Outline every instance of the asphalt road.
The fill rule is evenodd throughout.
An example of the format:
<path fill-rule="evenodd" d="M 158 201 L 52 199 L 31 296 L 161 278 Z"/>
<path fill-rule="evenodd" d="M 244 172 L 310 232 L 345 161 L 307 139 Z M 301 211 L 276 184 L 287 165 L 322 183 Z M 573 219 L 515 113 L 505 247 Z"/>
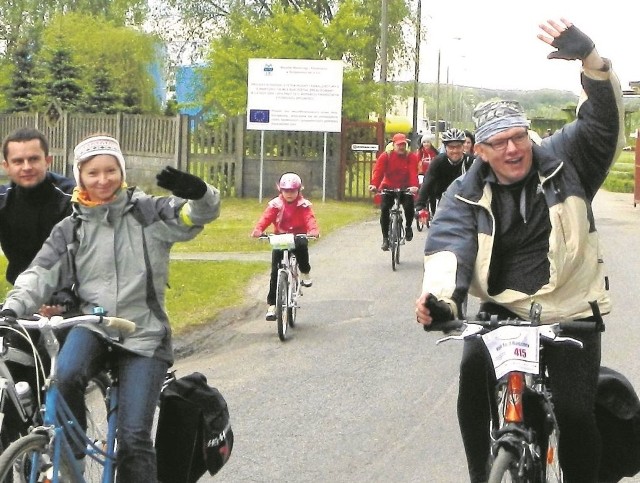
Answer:
<path fill-rule="evenodd" d="M 389 254 L 380 250 L 381 236 L 377 220 L 346 228 L 321 240 L 310 248 L 314 287 L 306 289 L 291 341 L 279 342 L 275 322 L 264 321 L 267 274 L 248 290 L 246 307 L 230 313 L 214 327 L 206 329 L 179 353 L 196 352 L 177 361 L 178 375 L 200 370 L 227 397 L 236 441 L 230 460 L 215 478 L 207 476 L 200 481 L 239 482 L 467 482 L 466 466 L 456 418 L 457 374 L 461 347 L 457 342 L 436 346 L 437 334 L 425 333 L 415 321 L 413 303 L 420 290 L 425 232 L 419 233 L 402 249 L 399 270 L 392 272 Z M 640 336 L 640 253 L 640 207 L 633 208 L 632 196 L 602 192 L 596 197 L 595 210 L 610 275 L 614 312 L 606 318 L 603 363 L 624 373 L 640 389 L 640 371 L 635 362 Z M 469 313 L 478 306 L 471 299 Z"/>

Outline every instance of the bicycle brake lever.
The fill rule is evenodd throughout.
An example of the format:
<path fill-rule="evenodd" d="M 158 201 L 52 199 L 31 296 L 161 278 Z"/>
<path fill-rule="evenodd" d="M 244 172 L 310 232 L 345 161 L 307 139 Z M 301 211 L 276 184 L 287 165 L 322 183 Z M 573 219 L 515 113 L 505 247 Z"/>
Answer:
<path fill-rule="evenodd" d="M 584 346 L 582 342 L 576 339 L 569 337 L 558 336 L 552 341 L 555 342 L 561 342 L 559 343 L 565 342 L 570 343 L 577 346 L 577 347 L 582 348 Z"/>
<path fill-rule="evenodd" d="M 539 333 L 540 337 L 553 342 L 564 343 L 571 343 L 579 347 L 579 348 L 583 348 L 583 343 L 575 338 L 567 337 L 558 335 L 556 326 L 551 325 L 544 325 L 539 327 Z"/>
<path fill-rule="evenodd" d="M 465 324 L 464 329 L 460 334 L 447 336 L 436 341 L 436 345 L 451 340 L 464 340 L 464 339 L 477 334 L 483 330 L 483 327 L 477 324 Z"/>

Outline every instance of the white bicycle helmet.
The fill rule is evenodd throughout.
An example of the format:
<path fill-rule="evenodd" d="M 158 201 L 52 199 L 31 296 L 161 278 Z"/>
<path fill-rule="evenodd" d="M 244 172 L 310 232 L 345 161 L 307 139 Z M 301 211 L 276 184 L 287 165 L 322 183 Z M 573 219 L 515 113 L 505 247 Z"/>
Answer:
<path fill-rule="evenodd" d="M 299 175 L 295 173 L 291 172 L 286 173 L 282 174 L 278 183 L 277 186 L 279 190 L 302 190 L 303 188 L 301 179 Z"/>
<path fill-rule="evenodd" d="M 464 131 L 456 128 L 452 128 L 443 132 L 441 135 L 441 141 L 445 144 L 452 142 L 463 142 L 467 139 Z"/>

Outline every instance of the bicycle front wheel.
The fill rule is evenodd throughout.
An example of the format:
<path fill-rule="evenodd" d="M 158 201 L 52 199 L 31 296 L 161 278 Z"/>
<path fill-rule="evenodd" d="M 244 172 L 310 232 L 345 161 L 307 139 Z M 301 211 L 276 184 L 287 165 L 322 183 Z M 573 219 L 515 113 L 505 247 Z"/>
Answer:
<path fill-rule="evenodd" d="M 546 453 L 545 476 L 544 481 L 548 483 L 562 483 L 563 479 L 561 467 L 560 466 L 558 448 L 558 433 L 557 429 L 553 429 L 549 436 L 548 440 Z"/>
<path fill-rule="evenodd" d="M 395 272 L 396 268 L 396 250 L 399 245 L 399 239 L 397 227 L 398 225 L 398 221 L 396 216 L 392 215 L 390 226 L 389 235 L 389 242 L 391 257 L 392 264 L 392 268 Z"/>
<path fill-rule="evenodd" d="M 85 392 L 85 402 L 87 425 L 87 436 L 92 441 L 105 441 L 106 439 L 108 410 L 106 398 L 107 393 L 107 389 L 111 384 L 111 379 L 107 372 L 100 372 L 90 380 Z"/>
<path fill-rule="evenodd" d="M 276 297 L 276 315 L 278 334 L 281 341 L 285 341 L 287 337 L 288 320 L 288 293 L 289 287 L 287 275 L 286 271 L 279 271 L 278 275 Z"/>
<path fill-rule="evenodd" d="M 518 478 L 518 464 L 517 457 L 512 453 L 504 448 L 500 448 L 493 462 L 488 480 L 488 483 L 524 483 L 528 481 L 533 481 L 526 478 Z"/>
<path fill-rule="evenodd" d="M 298 276 L 292 278 L 292 282 L 289 289 L 289 295 L 287 313 L 288 325 L 293 328 L 295 325 L 297 313 L 298 298 L 300 294 L 300 282 Z"/>
<path fill-rule="evenodd" d="M 400 217 L 396 226 L 396 237 L 398 241 L 396 245 L 395 255 L 396 265 L 400 263 L 400 247 L 404 242 L 404 234 L 403 221 Z"/>
<path fill-rule="evenodd" d="M 0 456 L 0 482 L 4 483 L 33 482 L 45 481 L 44 477 L 46 472 L 51 466 L 50 459 L 46 453 L 49 440 L 47 436 L 42 434 L 33 433 L 22 437 L 11 444 Z"/>

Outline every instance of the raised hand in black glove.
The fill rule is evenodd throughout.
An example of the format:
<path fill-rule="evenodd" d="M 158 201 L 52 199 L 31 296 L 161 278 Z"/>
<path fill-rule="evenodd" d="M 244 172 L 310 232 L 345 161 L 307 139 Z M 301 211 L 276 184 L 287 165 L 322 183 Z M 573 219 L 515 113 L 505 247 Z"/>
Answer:
<path fill-rule="evenodd" d="M 429 309 L 430 313 L 433 323 L 445 322 L 454 319 L 453 314 L 450 307 L 446 302 L 438 300 L 433 294 L 429 294 L 425 302 L 425 306 Z"/>
<path fill-rule="evenodd" d="M 176 169 L 167 165 L 156 177 L 158 186 L 171 191 L 174 195 L 182 198 L 195 200 L 200 199 L 204 196 L 207 190 L 207 184 L 196 176 L 190 174 Z"/>
<path fill-rule="evenodd" d="M 549 53 L 547 59 L 560 59 L 573 60 L 577 59 L 582 60 L 588 56 L 595 47 L 594 42 L 576 27 L 572 25 L 561 32 L 559 36 L 555 37 L 551 45 L 559 50 Z"/>

